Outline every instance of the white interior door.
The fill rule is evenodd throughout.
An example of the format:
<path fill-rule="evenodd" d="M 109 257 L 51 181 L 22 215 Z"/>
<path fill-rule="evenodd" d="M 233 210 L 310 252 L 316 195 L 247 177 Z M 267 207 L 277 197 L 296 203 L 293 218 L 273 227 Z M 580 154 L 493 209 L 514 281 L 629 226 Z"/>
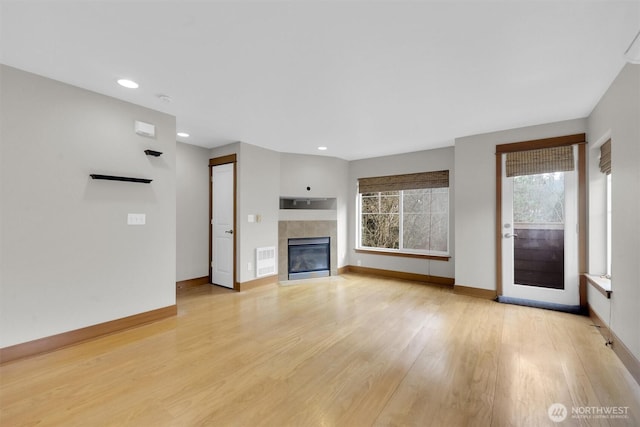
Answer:
<path fill-rule="evenodd" d="M 535 211 L 537 207 L 536 199 L 523 191 L 524 183 L 515 181 L 518 177 L 506 177 L 505 153 L 502 157 L 502 270 L 503 296 L 527 300 L 571 306 L 579 306 L 578 237 L 577 165 L 573 171 L 538 175 L 539 182 L 546 180 L 564 181 L 564 198 L 563 213 L 559 215 L 564 221 L 528 221 L 514 217 L 514 200 L 517 208 L 517 216 L 524 217 L 523 211 Z M 559 245 L 551 242 L 550 233 L 557 233 L 562 230 L 561 243 L 564 249 L 561 253 L 562 259 L 552 259 Z M 543 284 L 545 280 L 538 277 L 552 277 L 559 272 L 554 265 L 561 265 L 559 286 Z M 536 278 L 536 268 L 541 274 Z M 539 195 L 545 202 L 544 193 Z"/>
<path fill-rule="evenodd" d="M 212 167 L 212 211 L 213 215 L 212 222 L 212 258 L 211 262 L 212 274 L 212 283 L 229 288 L 234 288 L 234 202 L 234 162 Z"/>

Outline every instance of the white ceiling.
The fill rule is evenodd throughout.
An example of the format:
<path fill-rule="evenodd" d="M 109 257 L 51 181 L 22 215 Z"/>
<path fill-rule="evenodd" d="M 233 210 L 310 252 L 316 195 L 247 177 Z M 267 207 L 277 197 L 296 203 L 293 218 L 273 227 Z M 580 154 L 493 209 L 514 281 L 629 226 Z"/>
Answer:
<path fill-rule="evenodd" d="M 241 141 L 283 152 L 330 155 L 350 160 L 454 145 L 455 137 L 587 116 L 625 63 L 623 54 L 640 27 L 640 1 L 529 1 L 473 2 L 395 1 L 378 2 L 350 1 L 247 2 L 114 1 L 2 1 L 0 62 L 177 116 L 178 130 L 188 131 L 192 137 L 181 141 L 208 147 Z M 124 76 L 141 83 L 138 90 L 123 89 L 114 82 Z M 168 104 L 156 97 L 167 93 L 174 100 Z M 321 144 L 329 148 L 322 154 L 315 148 Z"/>

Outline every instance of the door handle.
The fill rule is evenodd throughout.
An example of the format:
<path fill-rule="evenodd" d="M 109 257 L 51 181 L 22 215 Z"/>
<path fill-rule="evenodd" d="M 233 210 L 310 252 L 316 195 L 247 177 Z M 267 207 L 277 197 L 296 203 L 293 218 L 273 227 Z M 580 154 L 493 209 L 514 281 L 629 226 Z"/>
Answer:
<path fill-rule="evenodd" d="M 226 230 L 225 233 L 229 234 L 233 234 L 233 230 Z"/>
<path fill-rule="evenodd" d="M 517 234 L 507 233 L 505 233 L 504 236 L 506 238 L 510 238 L 512 237 L 517 238 L 518 236 Z"/>

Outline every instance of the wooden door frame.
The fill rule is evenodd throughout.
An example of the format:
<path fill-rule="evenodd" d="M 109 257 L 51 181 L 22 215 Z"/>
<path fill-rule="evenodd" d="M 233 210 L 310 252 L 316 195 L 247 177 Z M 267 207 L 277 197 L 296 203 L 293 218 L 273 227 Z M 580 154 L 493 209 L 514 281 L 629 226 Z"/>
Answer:
<path fill-rule="evenodd" d="M 502 271 L 502 155 L 506 153 L 546 148 L 577 145 L 578 149 L 578 159 L 577 163 L 578 183 L 577 193 L 578 201 L 577 205 L 578 211 L 578 262 L 579 276 L 586 272 L 587 248 L 587 218 L 586 211 L 587 207 L 586 196 L 586 133 L 557 137 L 496 145 L 496 228 L 495 232 L 496 246 L 496 294 L 501 297 L 503 293 Z M 579 284 L 580 307 L 587 307 L 586 290 L 583 285 Z"/>
<path fill-rule="evenodd" d="M 213 158 L 209 160 L 209 258 L 208 262 L 209 278 L 209 282 L 213 283 L 212 259 L 213 257 L 212 245 L 213 241 L 213 188 L 213 167 L 228 164 L 233 164 L 233 252 L 233 290 L 240 291 L 239 284 L 236 279 L 237 261 L 236 247 L 237 241 L 237 154 L 231 154 L 229 155 Z"/>

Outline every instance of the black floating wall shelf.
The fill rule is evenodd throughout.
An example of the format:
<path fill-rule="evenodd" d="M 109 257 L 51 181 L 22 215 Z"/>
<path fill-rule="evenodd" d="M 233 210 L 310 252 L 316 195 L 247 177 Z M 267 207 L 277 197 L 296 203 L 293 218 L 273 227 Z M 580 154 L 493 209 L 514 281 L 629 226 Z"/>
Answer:
<path fill-rule="evenodd" d="M 152 150 L 148 149 L 144 151 L 146 155 L 155 156 L 153 157 L 158 157 L 163 154 L 162 153 L 162 152 Z"/>
<path fill-rule="evenodd" d="M 130 177 L 116 176 L 108 175 L 94 174 L 90 174 L 91 178 L 94 179 L 129 182 L 144 183 L 148 184 L 152 181 L 151 179 L 139 178 Z"/>

